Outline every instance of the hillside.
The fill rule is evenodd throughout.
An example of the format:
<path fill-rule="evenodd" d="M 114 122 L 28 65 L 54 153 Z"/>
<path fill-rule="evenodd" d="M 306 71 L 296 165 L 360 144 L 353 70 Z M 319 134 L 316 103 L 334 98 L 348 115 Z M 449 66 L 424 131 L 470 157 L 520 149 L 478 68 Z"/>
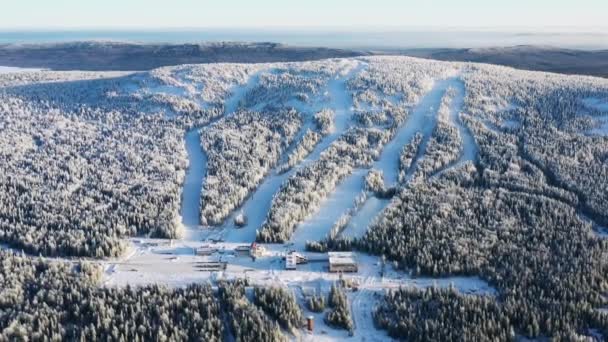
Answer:
<path fill-rule="evenodd" d="M 305 340 L 508 340 L 550 337 L 563 340 L 608 336 L 608 83 L 607 79 L 519 70 L 500 66 L 399 57 L 370 56 L 297 62 L 187 64 L 134 73 L 116 72 L 37 71 L 0 75 L 0 244 L 0 339 L 54 335 L 58 339 L 134 339 L 275 341 L 301 338 Z M 359 272 L 350 274 L 329 273 L 327 251 L 356 251 Z M 287 271 L 283 261 L 293 251 L 311 261 Z M 256 243 L 264 248 L 260 256 L 239 255 L 238 249 Z M 318 326 L 312 335 L 305 332 L 304 317 L 313 315 Z"/>
<path fill-rule="evenodd" d="M 107 71 L 127 70 L 132 71 L 149 70 L 164 66 L 187 64 L 229 62 L 234 63 L 256 63 L 302 61 L 359 56 L 366 53 L 338 49 L 295 47 L 274 43 L 231 43 L 233 42 L 190 44 L 145 44 L 121 42 L 91 42 L 52 43 L 40 44 L 0 44 L 0 65 L 27 68 L 40 68 L 56 70 L 74 70 Z"/>
<path fill-rule="evenodd" d="M 592 51 L 568 49 L 539 46 L 529 46 L 482 48 L 452 49 L 415 49 L 395 52 L 403 55 L 447 61 L 478 62 L 508 66 L 520 69 L 551 72 L 566 74 L 573 74 L 608 77 L 608 51 L 604 50 Z"/>

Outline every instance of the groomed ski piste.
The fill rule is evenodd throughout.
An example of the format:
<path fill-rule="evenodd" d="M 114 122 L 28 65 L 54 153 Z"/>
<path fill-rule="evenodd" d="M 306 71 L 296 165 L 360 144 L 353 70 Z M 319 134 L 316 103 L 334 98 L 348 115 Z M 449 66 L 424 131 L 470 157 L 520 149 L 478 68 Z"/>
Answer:
<path fill-rule="evenodd" d="M 381 171 L 385 187 L 401 191 L 409 186 L 423 161 L 437 124 L 438 111 L 451 88 L 453 95 L 449 102 L 449 123 L 458 131 L 459 149 L 456 157 L 427 176 L 423 181 L 431 182 L 454 170 L 474 167 L 480 150 L 468 121 L 497 134 L 503 129 L 516 130 L 521 123 L 501 114 L 519 110 L 516 104 L 503 106 L 488 100 L 486 110 L 500 119 L 489 116 L 463 120 L 478 113 L 465 113 L 467 73 L 471 73 L 467 64 L 449 63 L 428 64 L 423 61 L 407 58 L 393 60 L 373 57 L 312 62 L 245 65 L 184 66 L 164 68 L 134 75 L 121 85 L 124 95 L 153 100 L 153 104 L 144 106 L 147 110 L 164 113 L 165 120 L 179 120 L 183 131 L 183 149 L 174 153 L 186 159 L 188 164 L 185 174 L 177 173 L 182 185 L 179 210 L 173 218 L 180 234 L 178 238 L 162 239 L 140 236 L 129 238 L 127 252 L 121 257 L 98 261 L 105 266 L 103 286 L 161 284 L 171 287 L 183 287 L 189 284 L 230 279 L 247 278 L 253 285 L 290 287 L 301 303 L 312 293 L 327 294 L 332 284 L 345 280 L 357 284 L 357 291 L 347 292 L 355 328 L 353 334 L 326 326 L 322 315 L 304 310 L 304 316 L 315 316 L 315 331 L 311 334 L 302 330 L 291 339 L 309 341 L 340 340 L 375 341 L 388 339 L 386 333 L 374 328 L 372 312 L 376 302 L 387 290 L 403 287 L 453 287 L 468 295 L 496 295 L 496 290 L 478 277 L 418 277 L 383 262 L 381 257 L 357 252 L 358 272 L 350 274 L 329 273 L 326 254 L 306 251 L 306 242 L 323 240 L 339 221 L 348 218 L 339 236 L 360 239 L 395 200 L 374 195 L 366 189 L 366 176 L 371 169 Z M 218 150 L 206 151 L 202 140 L 208 130 L 249 112 L 274 112 L 284 109 L 296 110 L 300 119 L 295 134 L 289 139 L 278 137 L 277 147 L 268 142 L 268 150 L 275 148 L 280 152 L 277 160 L 265 160 L 266 155 L 259 155 L 262 178 L 256 179 L 251 191 L 235 190 L 240 199 L 218 225 L 201 224 L 203 197 L 209 176 L 215 176 L 223 170 L 211 170 L 208 165 L 210 152 L 234 157 L 233 144 L 228 137 L 211 147 Z M 340 144 L 347 135 L 358 130 L 377 130 L 386 135 L 378 150 L 371 152 L 371 163 L 355 162 L 344 167 L 349 170 L 326 194 L 314 194 L 315 205 L 300 204 L 309 212 L 297 221 L 293 232 L 284 243 L 258 243 L 267 251 L 257 258 L 233 253 L 237 247 L 252 244 L 274 209 L 280 208 L 279 193 L 286 190 L 286 184 L 304 182 L 297 177 L 312 166 L 331 160 L 330 149 Z M 374 85 L 373 71 L 381 70 L 386 61 L 416 64 L 402 73 L 416 74 L 408 82 L 412 89 L 405 89 L 402 85 L 369 91 Z M 587 97 L 582 103 L 595 111 L 595 126 L 585 132 L 597 136 L 606 136 L 608 103 L 604 98 Z M 306 154 L 287 169 L 281 169 L 290 154 L 297 150 L 310 130 L 321 135 Z M 400 181 L 400 158 L 404 147 L 412 142 L 418 133 L 422 139 L 404 177 Z M 308 257 L 309 263 L 297 266 L 296 270 L 285 270 L 285 257 L 290 251 Z M 332 111 L 331 130 L 322 133 L 314 115 L 324 110 Z M 199 264 L 212 261 L 226 263 L 225 270 L 213 271 L 200 270 Z M 601 238 L 606 238 L 608 232 L 604 227 L 585 216 Z M 215 114 L 200 120 L 188 116 L 214 111 Z M 200 249 L 213 249 L 212 255 L 196 255 Z M 361 112 L 372 124 L 359 121 Z M 0 73 L 21 71 L 0 68 Z M 245 224 L 237 224 L 238 217 L 245 217 Z M 243 165 L 223 165 L 227 169 Z M 220 192 L 219 197 L 234 195 Z M 224 74 L 220 72 L 224 67 L 230 70 Z M 69 258 L 56 258 L 62 261 L 74 260 Z M 392 75 L 389 69 L 382 77 Z"/>

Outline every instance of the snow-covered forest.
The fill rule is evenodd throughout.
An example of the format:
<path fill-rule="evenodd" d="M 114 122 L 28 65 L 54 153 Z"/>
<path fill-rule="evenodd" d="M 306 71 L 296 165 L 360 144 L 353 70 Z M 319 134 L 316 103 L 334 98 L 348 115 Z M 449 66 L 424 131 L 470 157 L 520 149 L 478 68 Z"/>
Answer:
<path fill-rule="evenodd" d="M 204 336 L 206 340 L 285 340 L 300 333 L 305 314 L 321 311 L 327 327 L 340 327 L 356 336 L 367 327 L 352 301 L 379 297 L 373 315 L 374 324 L 394 338 L 410 340 L 453 340 L 460 336 L 472 340 L 503 340 L 552 337 L 565 340 L 608 334 L 608 243 L 606 235 L 608 213 L 608 81 L 599 78 L 538 73 L 488 65 L 441 62 L 402 57 L 367 57 L 295 63 L 182 65 L 138 73 L 110 73 L 37 71 L 0 75 L 0 244 L 24 254 L 1 251 L 0 332 L 6 338 L 53 336 L 59 339 L 124 338 L 187 340 Z M 286 287 L 272 275 L 254 278 L 254 282 L 207 279 L 212 283 L 171 290 L 152 283 L 143 287 L 100 287 L 113 273 L 95 266 L 112 264 L 109 258 L 119 258 L 136 270 L 148 255 L 134 248 L 134 239 L 174 239 L 176 257 L 214 239 L 221 247 L 257 241 L 267 246 L 274 261 L 258 261 L 239 265 L 260 273 L 280 258 L 279 248 L 299 250 L 305 243 L 310 251 L 355 250 L 366 260 L 380 260 L 403 277 L 476 277 L 496 290 L 496 295 L 463 294 L 458 288 L 404 289 L 378 285 L 377 295 L 346 293 L 336 287 L 310 298 L 293 297 L 297 283 Z M 199 138 L 203 173 L 193 196 L 184 196 L 190 161 L 186 146 L 187 133 Z M 198 224 L 183 219 L 185 204 L 195 208 Z M 61 259 L 87 256 L 92 264 Z M 184 264 L 158 272 L 182 272 Z M 77 319 L 68 329 L 61 328 L 71 319 Z M 94 312 L 104 316 L 94 323 Z M 133 305 L 142 312 L 134 317 Z"/>

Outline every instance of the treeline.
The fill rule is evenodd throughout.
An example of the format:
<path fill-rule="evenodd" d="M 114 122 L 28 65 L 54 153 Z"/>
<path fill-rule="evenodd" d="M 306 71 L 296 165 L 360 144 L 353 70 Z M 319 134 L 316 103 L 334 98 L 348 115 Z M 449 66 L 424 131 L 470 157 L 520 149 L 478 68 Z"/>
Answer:
<path fill-rule="evenodd" d="M 288 289 L 280 287 L 254 287 L 254 303 L 259 307 L 263 309 L 266 314 L 279 323 L 284 330 L 293 331 L 299 329 L 304 322 L 302 311 L 297 302 L 293 293 Z"/>
<path fill-rule="evenodd" d="M 227 324 L 230 330 L 231 337 L 237 342 L 254 341 L 270 342 L 279 341 L 287 341 L 280 328 L 277 323 L 271 320 L 259 309 L 248 301 L 245 292 L 245 288 L 246 282 L 238 280 L 233 282 L 226 282 L 222 284 L 219 289 L 219 297 L 222 309 L 227 320 Z"/>
<path fill-rule="evenodd" d="M 402 150 L 399 157 L 399 183 L 402 184 L 406 183 L 408 181 L 407 176 L 415 171 L 413 169 L 415 159 L 418 154 L 421 147 L 424 136 L 419 132 L 417 132 L 409 143 L 403 146 Z"/>
<path fill-rule="evenodd" d="M 220 303 L 209 285 L 193 285 L 186 288 L 170 290 L 161 286 L 154 285 L 138 288 L 112 288 L 98 287 L 97 281 L 102 270 L 93 265 L 83 264 L 53 263 L 39 259 L 17 256 L 9 252 L 0 251 L 0 284 L 0 340 L 123 340 L 136 341 L 165 340 L 186 341 L 202 339 L 208 341 L 223 341 L 224 330 L 220 314 Z"/>
<path fill-rule="evenodd" d="M 216 291 L 208 284 L 194 284 L 186 287 L 170 289 L 159 285 L 117 288 L 99 286 L 102 270 L 98 265 L 83 263 L 50 262 L 40 258 L 31 258 L 0 250 L 0 340 L 14 341 L 41 340 L 75 340 L 90 341 L 101 340 L 154 341 L 191 341 L 195 340 L 212 341 L 287 341 L 287 335 L 281 330 L 281 326 L 290 332 L 300 329 L 303 323 L 302 313 L 291 290 L 281 288 L 254 288 L 254 299 L 251 303 L 245 294 L 245 288 L 250 285 L 244 280 L 221 281 Z"/>
<path fill-rule="evenodd" d="M 308 129 L 301 139 L 298 144 L 291 152 L 288 156 L 286 162 L 280 165 L 278 169 L 278 173 L 284 173 L 288 171 L 293 167 L 298 164 L 307 156 L 312 152 L 322 137 L 319 133 Z"/>
<path fill-rule="evenodd" d="M 332 284 L 329 295 L 328 304 L 330 309 L 325 318 L 326 322 L 331 326 L 347 330 L 352 333 L 354 329 L 354 325 L 352 319 L 347 298 L 342 287 L 336 284 Z"/>
<path fill-rule="evenodd" d="M 463 295 L 453 288 L 447 289 L 440 289 L 432 287 L 425 290 L 405 288 L 388 292 L 373 313 L 374 321 L 376 326 L 387 331 L 390 337 L 400 340 L 421 341 L 516 341 L 516 336 L 509 319 L 502 314 L 500 306 L 495 299 L 489 296 L 471 296 Z"/>
<path fill-rule="evenodd" d="M 298 164 L 312 152 L 321 140 L 321 139 L 329 134 L 335 129 L 334 124 L 334 111 L 329 109 L 324 109 L 314 114 L 313 119 L 315 126 L 315 130 L 307 129 L 295 148 L 291 152 L 287 157 L 287 159 L 278 169 L 278 173 L 285 173 Z"/>

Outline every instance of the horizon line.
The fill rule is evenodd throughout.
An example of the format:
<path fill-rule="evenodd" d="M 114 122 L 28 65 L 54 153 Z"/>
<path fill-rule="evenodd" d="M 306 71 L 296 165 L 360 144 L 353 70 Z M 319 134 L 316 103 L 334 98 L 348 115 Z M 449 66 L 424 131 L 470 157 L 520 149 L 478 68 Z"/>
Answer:
<path fill-rule="evenodd" d="M 28 26 L 0 27 L 0 32 L 18 32 L 37 31 L 42 32 L 65 31 L 140 31 L 147 32 L 171 31 L 175 32 L 186 31 L 240 30 L 275 31 L 281 30 L 294 31 L 307 31 L 311 32 L 329 30 L 335 31 L 376 32 L 420 32 L 447 31 L 468 32 L 472 31 L 479 32 L 495 32 L 512 33 L 532 30 L 538 33 L 583 33 L 608 34 L 608 26 L 574 26 L 566 25 L 544 26 L 445 26 L 432 25 L 426 26 L 413 25 L 409 26 L 403 25 L 364 26 L 344 25 L 308 26 L 287 26 L 277 25 L 255 26 L 250 26 L 127 26 Z"/>

